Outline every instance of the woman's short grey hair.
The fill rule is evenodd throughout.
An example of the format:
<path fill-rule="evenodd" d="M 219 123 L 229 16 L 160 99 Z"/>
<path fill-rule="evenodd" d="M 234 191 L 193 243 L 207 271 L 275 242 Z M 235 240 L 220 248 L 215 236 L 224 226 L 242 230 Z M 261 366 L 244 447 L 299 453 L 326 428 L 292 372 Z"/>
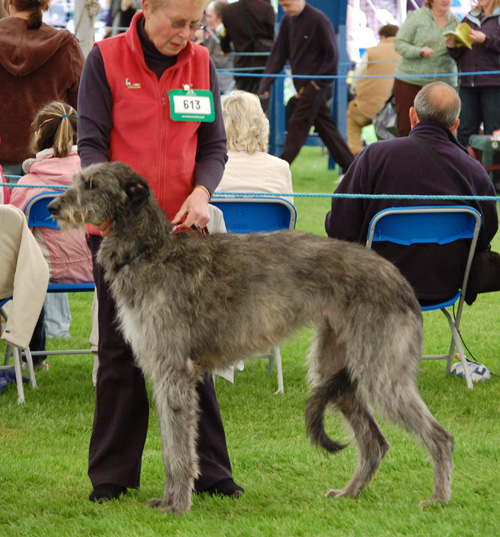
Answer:
<path fill-rule="evenodd" d="M 227 137 L 227 148 L 231 150 L 243 150 L 251 154 L 257 151 L 266 151 L 269 134 L 269 122 L 262 108 L 259 98 L 254 94 L 239 90 L 236 90 L 222 97 L 221 102 L 223 119 Z"/>
<path fill-rule="evenodd" d="M 432 120 L 443 124 L 449 128 L 453 127 L 460 114 L 461 106 L 461 102 L 457 92 L 453 87 L 443 82 L 434 82 L 423 87 L 418 93 L 414 101 L 414 106 L 419 120 Z"/>

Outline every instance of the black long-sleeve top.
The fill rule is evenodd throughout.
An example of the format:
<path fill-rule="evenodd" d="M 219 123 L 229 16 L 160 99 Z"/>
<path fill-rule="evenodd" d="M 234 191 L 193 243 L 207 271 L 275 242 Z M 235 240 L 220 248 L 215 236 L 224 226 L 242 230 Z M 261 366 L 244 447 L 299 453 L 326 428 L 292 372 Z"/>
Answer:
<path fill-rule="evenodd" d="M 265 74 L 279 74 L 285 65 L 289 61 L 293 75 L 333 76 L 337 74 L 338 61 L 339 55 L 337 41 L 331 22 L 324 13 L 306 3 L 305 7 L 299 15 L 292 17 L 287 14 L 282 19 L 279 33 L 266 66 Z M 294 84 L 297 91 L 312 79 L 321 87 L 333 86 L 333 79 L 316 79 L 312 78 L 293 78 Z M 260 85 L 259 94 L 269 90 L 275 79 L 270 77 L 264 77 Z"/>

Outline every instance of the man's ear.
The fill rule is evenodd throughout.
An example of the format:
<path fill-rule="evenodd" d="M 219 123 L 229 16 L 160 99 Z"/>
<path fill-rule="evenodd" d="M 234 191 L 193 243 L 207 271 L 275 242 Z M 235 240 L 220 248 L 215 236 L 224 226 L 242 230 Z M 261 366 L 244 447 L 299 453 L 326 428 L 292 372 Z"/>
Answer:
<path fill-rule="evenodd" d="M 455 132 L 458 127 L 460 123 L 460 121 L 458 118 L 455 123 L 452 127 L 450 127 L 451 132 Z"/>
<path fill-rule="evenodd" d="M 419 119 L 415 108 L 410 106 L 409 115 L 411 127 L 412 129 L 419 121 Z"/>

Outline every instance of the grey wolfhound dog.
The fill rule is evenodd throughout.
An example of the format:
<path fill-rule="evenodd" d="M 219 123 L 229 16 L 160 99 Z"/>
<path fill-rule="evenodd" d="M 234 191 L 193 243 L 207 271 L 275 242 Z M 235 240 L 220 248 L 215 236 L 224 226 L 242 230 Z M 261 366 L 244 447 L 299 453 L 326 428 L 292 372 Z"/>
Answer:
<path fill-rule="evenodd" d="M 184 233 L 172 234 L 173 228 L 149 188 L 147 181 L 121 162 L 90 165 L 75 176 L 74 185 L 48 206 L 63 228 L 85 223 L 96 224 L 112 219 L 111 232 L 103 242 L 97 257 L 116 301 L 122 331 L 132 347 L 137 363 L 152 384 L 160 426 L 166 480 L 163 498 L 148 502 L 166 512 L 183 513 L 190 509 L 193 483 L 199 472 L 196 448 L 199 406 L 195 386 L 204 372 L 227 366 L 276 345 L 307 322 L 316 325 L 316 337 L 309 356 L 312 391 L 306 410 L 306 425 L 312 442 L 332 453 L 346 447 L 328 438 L 324 428 L 324 412 L 330 405 L 341 412 L 353 430 L 359 450 L 359 461 L 353 477 L 343 489 L 328 491 L 330 497 L 357 496 L 374 475 L 389 446 L 370 410 L 372 403 L 382 415 L 412 432 L 427 449 L 434 463 L 434 488 L 431 503 L 449 500 L 452 465 L 453 437 L 437 422 L 418 393 L 415 382 L 421 356 L 422 332 L 421 310 L 409 284 L 392 264 L 362 246 L 296 231 L 241 235 L 219 234 L 204 236 Z"/>

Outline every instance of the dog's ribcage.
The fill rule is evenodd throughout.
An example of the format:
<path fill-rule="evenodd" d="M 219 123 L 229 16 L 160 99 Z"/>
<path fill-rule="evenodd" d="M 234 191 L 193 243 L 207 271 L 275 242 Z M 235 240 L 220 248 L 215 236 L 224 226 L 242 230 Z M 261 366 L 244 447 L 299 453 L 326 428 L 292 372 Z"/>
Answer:
<path fill-rule="evenodd" d="M 198 239 L 181 238 L 167 244 L 159 258 L 165 262 L 142 260 L 124 268 L 112 280 L 112 288 L 119 307 L 121 326 L 141 365 L 141 357 L 162 349 L 163 359 L 179 366 L 190 357 L 205 369 L 228 366 L 243 357 L 277 344 L 306 322 L 321 323 L 326 318 L 341 335 L 346 323 L 357 323 L 356 316 L 375 316 L 378 323 L 395 308 L 408 308 L 408 304 L 399 304 L 395 296 L 401 296 L 401 277 L 389 263 L 357 246 L 297 232 L 285 232 L 255 236 L 216 235 Z M 384 284 L 395 288 L 380 295 L 391 299 L 378 305 L 371 289 L 381 285 L 380 266 L 389 272 Z M 363 256 L 360 264 L 353 252 Z"/>

